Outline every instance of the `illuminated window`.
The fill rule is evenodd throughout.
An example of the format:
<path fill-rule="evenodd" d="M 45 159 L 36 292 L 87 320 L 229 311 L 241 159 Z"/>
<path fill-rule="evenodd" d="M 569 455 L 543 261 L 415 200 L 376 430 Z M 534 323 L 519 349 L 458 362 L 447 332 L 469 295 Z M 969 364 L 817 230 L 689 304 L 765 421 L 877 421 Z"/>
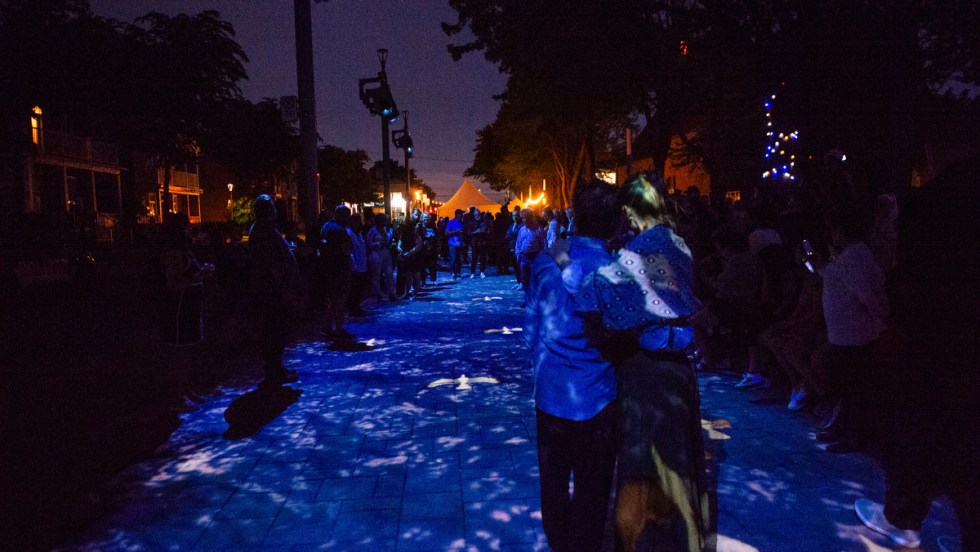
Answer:
<path fill-rule="evenodd" d="M 34 106 L 32 111 L 31 122 L 32 142 L 35 144 L 40 144 L 41 140 L 42 122 L 42 109 L 38 106 Z"/>
<path fill-rule="evenodd" d="M 681 40 L 680 43 L 679 47 L 681 55 L 687 55 L 688 53 L 688 44 L 686 40 Z"/>
<path fill-rule="evenodd" d="M 728 191 L 725 195 L 726 199 L 730 199 L 733 202 L 739 202 L 740 200 L 740 191 Z"/>
<path fill-rule="evenodd" d="M 146 200 L 146 215 L 150 217 L 157 217 L 157 197 L 155 193 L 148 193 Z"/>

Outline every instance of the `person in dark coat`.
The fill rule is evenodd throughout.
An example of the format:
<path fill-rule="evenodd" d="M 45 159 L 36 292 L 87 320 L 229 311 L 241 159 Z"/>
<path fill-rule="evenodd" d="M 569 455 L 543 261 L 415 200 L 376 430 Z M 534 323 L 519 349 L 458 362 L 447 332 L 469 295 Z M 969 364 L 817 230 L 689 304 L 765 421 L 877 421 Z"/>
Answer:
<path fill-rule="evenodd" d="M 277 384 L 296 382 L 298 378 L 297 372 L 283 367 L 282 358 L 292 324 L 299 307 L 302 287 L 298 265 L 289 245 L 282 236 L 276 225 L 277 214 L 274 202 L 270 196 L 263 194 L 256 198 L 254 205 L 256 219 L 249 232 L 248 248 L 252 298 L 255 311 L 255 321 L 260 328 L 261 354 L 265 378 L 264 383 Z"/>
<path fill-rule="evenodd" d="M 898 337 L 892 347 L 898 360 L 894 373 L 883 384 L 877 405 L 891 422 L 889 437 L 881 453 L 885 479 L 884 505 L 864 498 L 856 500 L 855 511 L 863 523 L 904 546 L 919 546 L 919 532 L 935 498 L 946 494 L 956 511 L 960 530 L 960 547 L 951 536 L 940 537 L 939 550 L 980 550 L 980 431 L 976 428 L 980 420 L 980 355 L 980 276 L 980 217 L 976 216 L 980 199 L 980 159 L 976 158 L 951 165 L 929 184 L 914 191 L 900 212 L 896 264 L 891 285 L 894 302 L 894 322 Z"/>
<path fill-rule="evenodd" d="M 326 325 L 323 331 L 328 338 L 343 340 L 350 340 L 354 338 L 344 327 L 346 319 L 348 298 L 352 287 L 352 259 L 353 243 L 347 231 L 351 216 L 351 210 L 342 204 L 335 208 L 333 219 L 325 223 L 320 230 L 322 278 L 321 284 L 324 288 L 326 295 Z"/>

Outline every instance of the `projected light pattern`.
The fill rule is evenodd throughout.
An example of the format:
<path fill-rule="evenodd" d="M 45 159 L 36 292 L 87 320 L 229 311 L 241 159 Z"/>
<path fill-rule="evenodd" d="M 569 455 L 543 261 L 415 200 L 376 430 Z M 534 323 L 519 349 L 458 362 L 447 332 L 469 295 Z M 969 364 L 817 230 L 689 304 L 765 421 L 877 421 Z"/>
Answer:
<path fill-rule="evenodd" d="M 395 305 L 349 326 L 350 331 L 374 347 L 356 351 L 329 350 L 327 341 L 302 340 L 288 351 L 288 365 L 300 373 L 299 384 L 264 391 L 255 387 L 256 369 L 225 386 L 224 393 L 191 414 L 151 458 L 130 467 L 116 477 L 102 499 L 111 513 L 58 551 L 223 550 L 515 551 L 548 550 L 541 523 L 532 379 L 524 347 L 502 341 L 499 333 L 484 333 L 486 328 L 518 328 L 523 322 L 519 292 L 501 291 L 512 279 L 486 278 L 439 291 L 448 301 Z M 851 506 L 856 497 L 883 497 L 882 476 L 870 459 L 856 455 L 832 456 L 820 450 L 804 419 L 780 405 L 751 404 L 752 393 L 731 393 L 732 379 L 715 375 L 701 375 L 702 409 L 710 487 L 717 496 L 719 540 L 725 550 L 863 550 L 866 543 L 887 544 L 856 521 Z M 951 509 L 941 505 L 931 513 L 924 537 L 950 525 Z M 427 387 L 435 378 L 460 379 L 495 378 L 500 384 Z M 468 297 L 506 295 L 507 301 L 474 303 Z"/>

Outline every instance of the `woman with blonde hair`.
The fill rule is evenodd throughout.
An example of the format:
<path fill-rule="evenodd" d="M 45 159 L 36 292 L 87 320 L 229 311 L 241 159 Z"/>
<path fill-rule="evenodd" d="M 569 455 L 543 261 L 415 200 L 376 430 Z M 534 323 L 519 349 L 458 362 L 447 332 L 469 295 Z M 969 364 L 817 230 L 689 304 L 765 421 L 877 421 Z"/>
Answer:
<path fill-rule="evenodd" d="M 682 238 L 675 234 L 662 178 L 653 173 L 634 177 L 619 190 L 624 215 L 637 233 L 618 253 L 615 261 L 586 277 L 577 301 L 579 309 L 599 312 L 605 329 L 635 334 L 638 347 L 617 365 L 617 392 L 621 415 L 618 457 L 618 485 L 615 524 L 618 550 L 634 551 L 648 523 L 666 527 L 674 550 L 700 551 L 713 548 L 714 540 L 709 534 L 709 507 L 704 486 L 705 469 L 696 373 L 683 352 L 692 342 L 693 332 L 687 317 L 694 313 L 699 303 L 693 292 L 693 256 Z"/>

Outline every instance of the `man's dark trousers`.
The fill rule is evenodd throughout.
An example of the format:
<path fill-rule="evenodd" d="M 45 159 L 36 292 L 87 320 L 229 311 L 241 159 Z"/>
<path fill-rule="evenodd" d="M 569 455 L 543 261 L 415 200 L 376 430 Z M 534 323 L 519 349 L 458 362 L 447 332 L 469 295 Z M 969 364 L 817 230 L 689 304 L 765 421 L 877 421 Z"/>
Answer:
<path fill-rule="evenodd" d="M 574 421 L 550 415 L 540 410 L 536 409 L 543 525 L 551 549 L 555 552 L 600 550 L 604 534 L 616 457 L 617 408 L 614 402 L 607 406 L 594 417 L 583 421 Z M 569 481 L 574 477 L 574 492 L 569 495 Z"/>

